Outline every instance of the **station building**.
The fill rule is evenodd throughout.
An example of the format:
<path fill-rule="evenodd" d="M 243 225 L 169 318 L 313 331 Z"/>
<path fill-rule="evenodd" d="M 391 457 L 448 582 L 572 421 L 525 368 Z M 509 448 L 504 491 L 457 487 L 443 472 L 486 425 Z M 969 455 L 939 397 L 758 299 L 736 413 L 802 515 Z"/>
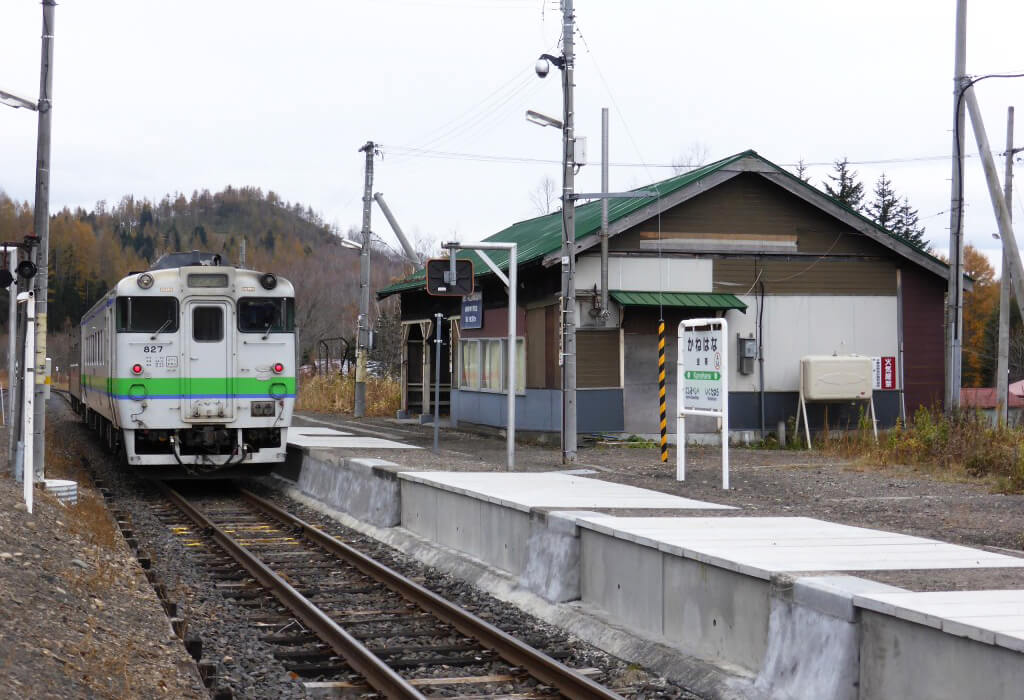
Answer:
<path fill-rule="evenodd" d="M 917 248 L 750 150 L 637 190 L 658 195 L 609 200 L 609 309 L 600 309 L 600 201 L 575 207 L 578 432 L 653 435 L 659 431 L 657 332 L 659 317 L 666 323 L 669 430 L 674 433 L 676 334 L 680 320 L 724 316 L 729 326 L 729 411 L 732 436 L 756 439 L 797 414 L 801 357 L 808 355 L 859 355 L 873 357 L 882 369 L 873 396 L 880 427 L 893 425 L 898 417 L 942 400 L 944 376 L 944 302 L 948 271 L 946 263 Z M 504 428 L 506 406 L 504 361 L 507 332 L 508 297 L 504 286 L 476 255 L 468 251 L 458 254 L 473 259 L 482 315 L 478 324 L 463 323 L 461 299 L 427 295 L 423 270 L 378 292 L 379 298 L 400 294 L 403 327 L 402 410 L 405 416 L 432 413 L 434 313 L 443 313 L 440 410 L 457 422 Z M 560 432 L 562 370 L 560 364 L 561 212 L 516 223 L 484 240 L 518 243 L 516 424 L 519 431 Z M 855 425 L 863 404 L 810 404 L 811 429 Z M 507 270 L 505 253 L 493 252 L 490 258 Z M 714 432 L 713 426 L 688 424 L 694 432 Z"/>

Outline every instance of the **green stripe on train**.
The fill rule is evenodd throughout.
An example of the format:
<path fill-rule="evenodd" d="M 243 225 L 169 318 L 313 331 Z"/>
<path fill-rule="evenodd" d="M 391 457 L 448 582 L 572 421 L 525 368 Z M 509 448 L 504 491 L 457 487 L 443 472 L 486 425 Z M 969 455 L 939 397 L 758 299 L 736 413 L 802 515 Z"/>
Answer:
<path fill-rule="evenodd" d="M 130 395 L 133 387 L 142 386 L 148 396 L 176 395 L 184 393 L 195 394 L 225 394 L 226 384 L 230 382 L 232 395 L 271 395 L 271 387 L 274 387 L 274 394 L 294 394 L 296 387 L 295 378 L 273 376 L 264 380 L 251 377 L 213 378 L 184 378 L 180 377 L 162 378 L 107 378 L 89 375 L 82 375 L 82 383 L 90 388 L 117 395 L 126 396 Z M 277 385 L 284 385 L 284 391 Z"/>

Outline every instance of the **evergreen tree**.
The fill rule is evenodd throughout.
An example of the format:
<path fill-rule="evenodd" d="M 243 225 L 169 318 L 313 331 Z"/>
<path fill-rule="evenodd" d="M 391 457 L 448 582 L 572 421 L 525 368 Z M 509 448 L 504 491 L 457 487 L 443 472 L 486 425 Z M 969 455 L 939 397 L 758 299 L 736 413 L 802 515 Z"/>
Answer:
<path fill-rule="evenodd" d="M 929 241 L 924 238 L 925 228 L 919 224 L 918 210 L 910 206 L 908 199 L 905 196 L 896 211 L 894 223 L 891 230 L 912 245 L 926 252 L 929 248 Z"/>
<path fill-rule="evenodd" d="M 898 197 L 892 187 L 892 182 L 883 172 L 876 182 L 873 193 L 874 198 L 867 208 L 867 213 L 878 225 L 891 231 L 897 221 L 897 213 L 900 205 Z"/>
<path fill-rule="evenodd" d="M 862 210 L 862 202 L 864 194 L 862 183 L 857 181 L 857 172 L 850 169 L 848 160 L 845 156 L 842 160 L 836 160 L 834 164 L 835 174 L 827 177 L 834 184 L 824 183 L 825 191 L 832 197 L 853 210 L 858 211 Z"/>
<path fill-rule="evenodd" d="M 796 175 L 802 182 L 810 183 L 810 177 L 807 171 L 807 167 L 803 158 L 800 158 L 797 164 L 796 169 Z"/>

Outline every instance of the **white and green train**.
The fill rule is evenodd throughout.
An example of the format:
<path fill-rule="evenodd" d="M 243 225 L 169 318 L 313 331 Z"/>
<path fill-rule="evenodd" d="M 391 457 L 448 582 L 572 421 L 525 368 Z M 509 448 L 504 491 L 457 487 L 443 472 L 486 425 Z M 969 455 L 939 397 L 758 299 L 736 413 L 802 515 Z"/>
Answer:
<path fill-rule="evenodd" d="M 294 285 L 272 274 L 222 265 L 219 256 L 195 251 L 165 255 L 149 270 L 124 277 L 83 316 L 80 326 L 80 377 L 71 377 L 72 404 L 92 428 L 96 429 L 112 452 L 123 450 L 127 464 L 132 468 L 174 467 L 190 474 L 218 473 L 230 467 L 244 468 L 284 461 L 296 390 Z"/>

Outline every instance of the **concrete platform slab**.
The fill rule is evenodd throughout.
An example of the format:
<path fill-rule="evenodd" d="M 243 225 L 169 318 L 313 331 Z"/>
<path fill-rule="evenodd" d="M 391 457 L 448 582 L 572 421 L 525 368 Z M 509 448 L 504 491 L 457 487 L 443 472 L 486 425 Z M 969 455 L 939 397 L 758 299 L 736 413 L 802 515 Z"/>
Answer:
<path fill-rule="evenodd" d="M 399 475 L 402 479 L 526 512 L 536 508 L 636 508 L 659 509 L 712 509 L 733 510 L 733 507 L 689 499 L 635 487 L 596 480 L 560 472 L 516 472 L 512 473 L 480 472 L 406 472 Z"/>
<path fill-rule="evenodd" d="M 414 446 L 399 442 L 376 437 L 358 436 L 328 428 L 316 427 L 294 427 L 288 430 L 288 444 L 295 447 L 306 448 L 371 449 L 421 449 Z"/>
<path fill-rule="evenodd" d="M 1024 590 L 992 590 L 986 591 L 919 592 L 897 592 L 862 594 L 854 597 L 854 606 L 874 611 L 985 643 L 1004 647 L 1019 652 L 1024 652 Z"/>
<path fill-rule="evenodd" d="M 702 517 L 621 518 L 610 516 L 586 516 L 577 521 L 580 527 L 686 558 L 764 579 L 778 573 L 797 572 L 1024 567 L 1023 559 L 922 538 L 836 524 L 810 518 Z"/>

